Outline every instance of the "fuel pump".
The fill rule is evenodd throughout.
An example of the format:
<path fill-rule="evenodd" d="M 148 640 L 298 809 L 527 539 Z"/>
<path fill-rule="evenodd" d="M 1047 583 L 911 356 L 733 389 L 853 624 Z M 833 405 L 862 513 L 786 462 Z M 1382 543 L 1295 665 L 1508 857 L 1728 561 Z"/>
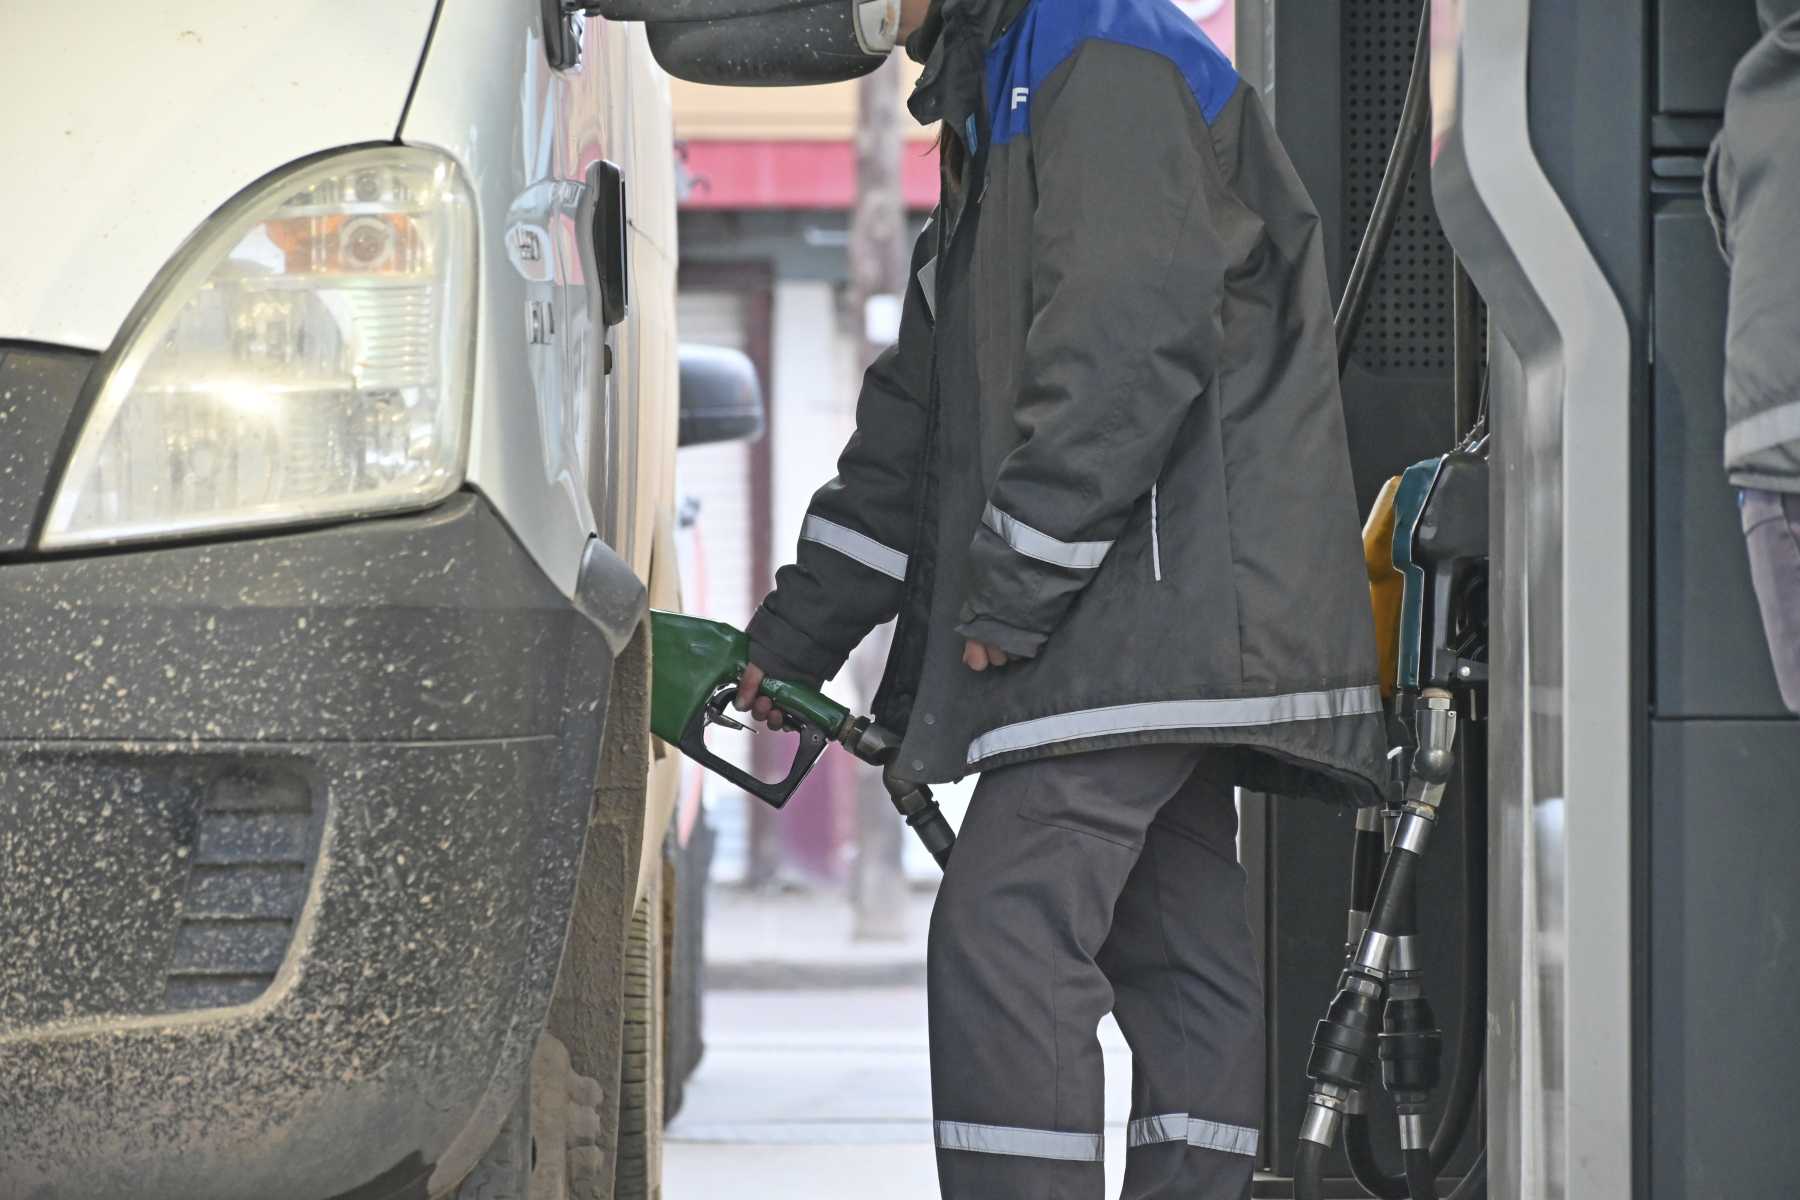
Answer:
<path fill-rule="evenodd" d="M 1480 430 L 1458 451 L 1417 464 L 1384 489 L 1365 531 L 1365 549 L 1372 552 L 1385 540 L 1401 588 L 1395 604 L 1385 579 L 1374 590 L 1382 647 L 1393 655 L 1392 715 L 1397 728 L 1394 795 L 1385 807 L 1360 811 L 1356 826 L 1345 962 L 1330 1009 L 1315 1031 L 1296 1177 L 1296 1200 L 1322 1195 L 1322 1156 L 1341 1136 L 1356 1180 L 1373 1196 L 1417 1200 L 1437 1196 L 1436 1180 L 1463 1136 L 1479 1086 L 1484 974 L 1476 911 L 1485 912 L 1485 888 L 1468 888 L 1470 919 L 1465 924 L 1463 1035 L 1452 1094 L 1435 1131 L 1427 1130 L 1427 1107 L 1440 1081 L 1441 1036 L 1417 966 L 1417 880 L 1449 784 L 1458 767 L 1459 732 L 1465 747 L 1481 738 L 1465 729 L 1484 712 L 1487 677 L 1487 467 Z M 1376 1162 L 1368 1127 L 1366 1096 L 1376 1061 L 1399 1118 L 1404 1172 L 1390 1176 Z M 1479 827 L 1465 817 L 1466 869 L 1479 876 Z M 1465 770 L 1463 796 L 1481 796 L 1481 781 Z M 1465 1180 L 1466 1195 L 1481 1185 L 1479 1169 Z"/>
<path fill-rule="evenodd" d="M 1383 488 L 1363 531 L 1392 738 L 1393 790 L 1386 805 L 1357 813 L 1344 964 L 1326 1017 L 1317 1025 L 1307 1071 L 1310 1081 L 1295 1168 L 1295 1200 L 1315 1200 L 1323 1194 L 1323 1157 L 1340 1136 L 1353 1174 L 1366 1193 L 1390 1200 L 1436 1200 L 1438 1179 L 1465 1134 L 1480 1089 L 1485 1029 L 1485 743 L 1479 720 L 1486 712 L 1488 511 L 1486 415 L 1481 412 L 1453 452 L 1415 464 Z M 1419 970 L 1418 887 L 1420 869 L 1452 777 L 1461 772 L 1464 817 L 1463 1013 L 1452 1090 L 1435 1129 L 1427 1130 L 1428 1106 L 1440 1082 L 1442 1037 Z M 1412 174 L 1429 125 L 1430 3 L 1421 12 L 1412 67 L 1395 141 L 1336 317 L 1341 367 L 1346 363 L 1394 225 L 1401 191 Z M 1399 1122 L 1404 1171 L 1390 1174 L 1377 1161 L 1369 1125 L 1368 1094 L 1376 1061 Z M 1457 413 L 1459 428 L 1473 406 L 1474 352 L 1468 277 L 1458 271 Z M 1485 1168 L 1480 1157 L 1452 1194 L 1464 1199 L 1485 1193 Z"/>

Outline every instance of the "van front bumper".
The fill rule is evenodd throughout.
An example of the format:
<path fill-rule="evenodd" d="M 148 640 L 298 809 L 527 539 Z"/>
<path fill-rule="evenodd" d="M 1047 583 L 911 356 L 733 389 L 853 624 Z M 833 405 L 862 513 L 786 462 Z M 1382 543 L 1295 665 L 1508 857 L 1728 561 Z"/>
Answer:
<path fill-rule="evenodd" d="M 0 1196 L 50 1200 L 385 1200 L 426 1195 L 435 1164 L 490 1135 L 521 1080 L 550 1002 L 591 812 L 611 669 L 645 611 L 642 585 L 596 542 L 573 603 L 544 577 L 482 498 L 465 494 L 427 514 L 210 544 L 0 563 L 0 1147 Z"/>

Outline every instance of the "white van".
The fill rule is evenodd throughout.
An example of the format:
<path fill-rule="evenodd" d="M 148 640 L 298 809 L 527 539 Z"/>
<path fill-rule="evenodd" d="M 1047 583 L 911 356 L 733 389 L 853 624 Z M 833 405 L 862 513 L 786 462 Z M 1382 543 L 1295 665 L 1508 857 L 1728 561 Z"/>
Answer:
<path fill-rule="evenodd" d="M 38 1200 L 187 1200 L 652 1195 L 657 1168 L 665 833 L 677 783 L 675 759 L 647 737 L 647 604 L 678 604 L 672 535 L 677 409 L 674 170 L 666 79 L 651 60 L 643 30 L 536 0 L 175 0 L 155 5 L 12 5 L 0 43 L 0 806 L 0 1196 Z"/>

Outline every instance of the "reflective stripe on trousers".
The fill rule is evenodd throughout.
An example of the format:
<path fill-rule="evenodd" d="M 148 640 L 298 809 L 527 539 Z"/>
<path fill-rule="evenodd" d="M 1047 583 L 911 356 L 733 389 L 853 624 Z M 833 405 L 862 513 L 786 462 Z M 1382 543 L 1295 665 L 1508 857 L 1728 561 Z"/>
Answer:
<path fill-rule="evenodd" d="M 1133 1148 L 1167 1142 L 1185 1142 L 1190 1146 L 1252 1157 L 1256 1156 L 1259 1144 L 1259 1131 L 1248 1127 L 1194 1118 L 1183 1113 L 1136 1119 L 1128 1126 L 1128 1147 Z"/>
<path fill-rule="evenodd" d="M 936 1145 L 943 1149 L 1067 1161 L 1099 1162 L 1103 1156 L 1103 1135 L 1097 1134 L 1031 1129 L 939 1120 L 935 1124 Z"/>
<path fill-rule="evenodd" d="M 942 1149 L 1069 1161 L 1102 1161 L 1104 1140 L 1102 1135 L 937 1120 L 934 1125 L 936 1145 Z M 1255 1157 L 1259 1147 L 1259 1131 L 1248 1127 L 1199 1119 L 1181 1113 L 1136 1119 L 1129 1124 L 1127 1146 L 1131 1149 L 1167 1142 L 1183 1142 L 1192 1147 Z"/>

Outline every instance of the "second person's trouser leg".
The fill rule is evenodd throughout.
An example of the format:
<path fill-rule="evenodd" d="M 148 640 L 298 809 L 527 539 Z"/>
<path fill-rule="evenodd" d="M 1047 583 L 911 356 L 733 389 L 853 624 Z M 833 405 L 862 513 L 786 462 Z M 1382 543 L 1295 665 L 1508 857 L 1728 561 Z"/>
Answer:
<path fill-rule="evenodd" d="M 1749 553 L 1751 573 L 1782 699 L 1789 709 L 1800 714 L 1800 495 L 1744 488 L 1740 496 L 1741 514 Z"/>
<path fill-rule="evenodd" d="M 1114 1004 L 1114 991 L 1098 961 L 1112 931 L 1114 914 L 1158 813 L 1183 790 L 1206 751 L 1188 747 L 1136 747 L 1027 764 L 984 775 L 958 841 L 933 916 L 929 960 L 933 1085 L 940 1181 L 946 1200 L 1098 1200 L 1103 1190 L 1103 1065 L 1095 1027 Z M 1182 1200 L 1235 1200 L 1247 1192 L 1249 1155 L 1238 1153 L 1198 1191 L 1191 1182 L 1208 1174 L 1205 1162 L 1170 1181 L 1183 1190 L 1141 1193 Z M 1182 1003 L 1164 988 L 1155 1003 Z M 1185 919 L 1206 923 L 1211 915 L 1198 911 Z"/>
<path fill-rule="evenodd" d="M 1180 792 L 1165 805 L 1147 832 L 1145 845 L 1115 909 L 1112 931 L 1097 961 L 1115 988 L 1114 1014 L 1133 1051 L 1133 1097 L 1123 1200 L 1231 1200 L 1248 1195 L 1256 1159 L 1264 1089 L 1264 1018 L 1261 981 L 1248 922 L 1246 878 L 1238 862 L 1233 778 L 1215 768 L 1220 759 L 1203 759 Z"/>

